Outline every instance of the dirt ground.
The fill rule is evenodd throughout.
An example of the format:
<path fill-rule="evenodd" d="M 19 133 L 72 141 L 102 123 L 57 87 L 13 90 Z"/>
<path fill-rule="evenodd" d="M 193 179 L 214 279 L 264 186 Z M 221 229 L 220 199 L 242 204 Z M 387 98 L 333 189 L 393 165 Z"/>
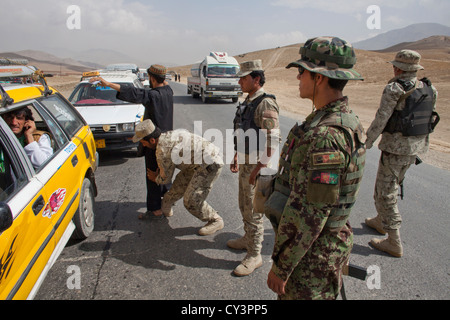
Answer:
<path fill-rule="evenodd" d="M 431 50 L 418 50 L 422 55 L 421 63 L 426 69 L 419 72 L 419 77 L 428 77 L 439 92 L 437 110 L 441 119 L 435 131 L 430 137 L 430 152 L 420 157 L 424 162 L 446 170 L 450 170 L 450 116 L 450 47 Z M 296 78 L 297 70 L 284 68 L 289 62 L 299 59 L 299 45 L 291 46 L 248 53 L 235 57 L 241 62 L 256 59 L 262 59 L 265 70 L 267 81 L 264 87 L 267 92 L 274 94 L 281 109 L 297 116 L 301 122 L 312 110 L 311 100 L 303 100 L 299 98 L 298 82 Z M 394 59 L 395 52 L 389 52 L 385 53 L 356 50 L 358 62 L 354 68 L 363 75 L 365 81 L 349 82 L 343 93 L 349 97 L 350 105 L 353 110 L 360 118 L 366 130 L 370 125 L 376 113 L 384 86 L 393 76 L 392 65 L 386 62 Z M 77 76 L 59 76 L 48 78 L 48 82 L 68 97 L 81 77 Z M 190 66 L 185 66 L 170 69 L 181 74 L 181 83 L 187 83 L 187 79 L 190 75 Z"/>

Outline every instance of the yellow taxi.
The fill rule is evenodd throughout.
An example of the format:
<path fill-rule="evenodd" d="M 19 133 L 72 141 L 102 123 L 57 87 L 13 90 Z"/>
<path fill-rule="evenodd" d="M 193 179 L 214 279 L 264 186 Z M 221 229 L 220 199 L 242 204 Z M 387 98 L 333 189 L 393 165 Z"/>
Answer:
<path fill-rule="evenodd" d="M 98 163 L 98 157 L 92 133 L 86 122 L 71 104 L 56 90 L 48 86 L 42 73 L 29 66 L 8 65 L 0 66 L 0 299 L 33 299 L 48 272 L 70 238 L 85 239 L 94 230 L 94 203 L 97 192 L 94 173 Z M 18 130 L 21 120 L 23 124 L 22 135 Z M 32 130 L 33 142 L 27 140 Z"/>

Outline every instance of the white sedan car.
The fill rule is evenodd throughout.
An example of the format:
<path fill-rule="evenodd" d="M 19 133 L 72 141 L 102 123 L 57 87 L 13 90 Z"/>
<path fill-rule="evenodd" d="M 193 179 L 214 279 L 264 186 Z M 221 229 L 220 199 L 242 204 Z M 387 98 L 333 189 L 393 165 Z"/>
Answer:
<path fill-rule="evenodd" d="M 89 125 L 94 135 L 97 151 L 109 150 L 122 150 L 137 147 L 137 143 L 131 142 L 134 135 L 135 125 L 141 121 L 144 114 L 145 108 L 142 104 L 133 104 L 116 98 L 117 92 L 111 88 L 89 83 L 89 77 L 98 75 L 110 82 L 117 83 L 123 85 L 132 85 L 139 88 L 143 88 L 142 83 L 134 73 L 127 71 L 116 71 L 110 72 L 107 71 L 84 74 L 83 79 L 74 90 L 70 96 L 69 101 L 73 104 Z"/>

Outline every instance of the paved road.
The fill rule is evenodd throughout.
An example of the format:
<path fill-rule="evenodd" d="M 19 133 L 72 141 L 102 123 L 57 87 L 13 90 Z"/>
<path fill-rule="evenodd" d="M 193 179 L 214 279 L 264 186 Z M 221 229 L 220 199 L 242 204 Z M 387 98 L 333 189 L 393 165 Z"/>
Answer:
<path fill-rule="evenodd" d="M 237 177 L 225 167 L 208 198 L 211 205 L 217 209 L 224 218 L 225 228 L 215 235 L 203 237 L 197 235 L 197 230 L 203 224 L 188 213 L 179 202 L 175 208 L 175 215 L 163 221 L 141 221 L 137 219 L 138 214 L 145 211 L 145 183 L 143 158 L 135 158 L 133 151 L 116 154 L 102 154 L 99 168 L 96 174 L 99 192 L 96 202 L 96 227 L 91 237 L 83 242 L 70 242 L 51 270 L 36 298 L 44 300 L 81 299 L 242 300 L 272 300 L 277 298 L 266 286 L 274 235 L 269 222 L 265 221 L 265 238 L 262 249 L 264 265 L 249 277 L 239 278 L 232 275 L 232 270 L 246 254 L 226 248 L 226 241 L 243 234 L 242 223 L 237 203 Z M 357 300 L 380 299 L 450 299 L 449 265 L 450 223 L 448 190 L 450 186 L 450 173 L 424 164 L 413 168 L 408 172 L 405 187 L 405 200 L 400 203 L 404 221 L 401 231 L 405 254 L 401 259 L 391 257 L 370 247 L 367 243 L 377 234 L 363 225 L 364 218 L 375 215 L 372 195 L 379 154 L 378 150 L 369 150 L 365 176 L 358 201 L 352 213 L 351 220 L 355 235 L 355 241 L 351 263 L 372 269 L 368 282 L 345 277 L 345 286 L 348 299 Z M 224 131 L 230 127 L 235 108 L 233 104 L 224 100 L 207 105 L 186 95 L 186 85 L 172 83 L 175 93 L 175 126 L 194 131 L 194 121 L 202 120 L 202 130 L 216 128 Z M 281 128 L 284 137 L 295 122 L 303 120 L 284 113 L 281 118 Z"/>

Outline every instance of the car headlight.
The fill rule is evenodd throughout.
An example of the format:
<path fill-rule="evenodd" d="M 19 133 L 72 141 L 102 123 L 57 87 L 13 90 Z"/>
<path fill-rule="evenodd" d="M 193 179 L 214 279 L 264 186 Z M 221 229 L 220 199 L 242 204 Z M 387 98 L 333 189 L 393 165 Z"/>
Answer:
<path fill-rule="evenodd" d="M 122 131 L 126 132 L 129 131 L 134 131 L 134 127 L 135 127 L 134 123 L 124 123 L 126 124 L 122 124 Z"/>

